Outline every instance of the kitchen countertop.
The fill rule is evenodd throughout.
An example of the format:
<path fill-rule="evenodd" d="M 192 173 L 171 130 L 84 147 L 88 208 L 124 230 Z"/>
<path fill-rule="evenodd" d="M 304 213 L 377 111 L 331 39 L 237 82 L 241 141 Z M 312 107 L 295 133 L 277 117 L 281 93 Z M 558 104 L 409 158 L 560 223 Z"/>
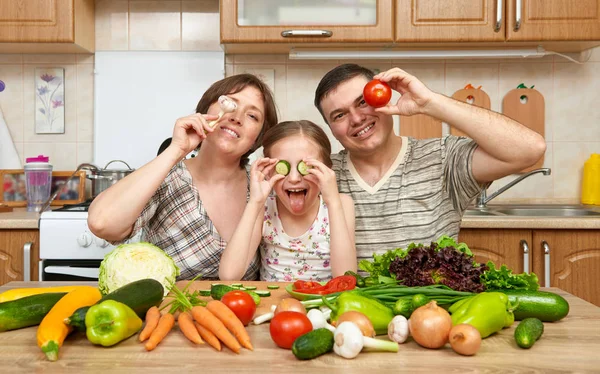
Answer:
<path fill-rule="evenodd" d="M 12 212 L 4 212 L 0 213 L 0 229 L 39 229 L 38 222 L 40 217 L 40 213 L 34 212 L 27 212 L 26 208 L 14 208 Z"/>
<path fill-rule="evenodd" d="M 346 360 L 331 353 L 309 361 L 298 361 L 290 351 L 277 348 L 270 338 L 268 323 L 257 326 L 251 324 L 248 328 L 255 351 L 244 350 L 238 355 L 225 348 L 219 353 L 207 345 L 194 346 L 175 328 L 153 352 L 147 352 L 134 336 L 111 348 L 97 347 L 88 342 L 84 335 L 72 335 L 64 343 L 57 362 L 48 362 L 36 344 L 36 327 L 22 329 L 0 333 L 0 366 L 10 368 L 10 372 L 63 372 L 70 371 L 79 373 L 134 372 L 172 372 L 176 370 L 211 372 L 218 371 L 232 373 L 266 372 L 281 373 L 383 372 L 412 371 L 439 372 L 470 372 L 474 371 L 497 372 L 525 372 L 535 373 L 558 372 L 596 372 L 600 366 L 600 308 L 556 288 L 544 289 L 560 294 L 570 302 L 570 313 L 565 319 L 554 323 L 545 323 L 545 331 L 540 340 L 529 350 L 517 348 L 513 336 L 516 323 L 511 327 L 483 340 L 480 351 L 474 356 L 468 357 L 457 355 L 448 345 L 438 350 L 430 350 L 419 346 L 411 339 L 401 345 L 398 353 L 362 352 L 356 359 Z M 271 297 L 263 298 L 256 315 L 261 314 L 288 294 L 284 290 L 285 283 L 280 283 L 279 290 L 271 290 Z M 0 293 L 10 288 L 65 285 L 67 282 L 12 282 L 0 288 Z M 209 289 L 211 281 L 195 282 L 193 289 Z M 256 285 L 260 291 L 266 289 L 267 282 L 242 282 L 247 285 Z M 90 281 L 77 284 L 96 284 Z"/>

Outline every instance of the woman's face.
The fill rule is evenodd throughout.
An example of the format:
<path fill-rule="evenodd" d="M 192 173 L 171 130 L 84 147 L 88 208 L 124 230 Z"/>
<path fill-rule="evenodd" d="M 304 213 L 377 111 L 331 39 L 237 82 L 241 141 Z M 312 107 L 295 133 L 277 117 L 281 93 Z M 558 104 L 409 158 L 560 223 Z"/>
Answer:
<path fill-rule="evenodd" d="M 315 204 L 319 204 L 319 194 L 318 179 L 313 175 L 303 176 L 297 169 L 298 163 L 304 159 L 311 158 L 321 160 L 318 146 L 314 142 L 303 136 L 295 135 L 280 140 L 272 145 L 269 153 L 269 157 L 287 161 L 290 165 L 290 172 L 285 178 L 276 182 L 274 189 L 280 201 L 285 207 L 290 212 L 294 215 L 303 215 L 311 211 Z"/>
<path fill-rule="evenodd" d="M 254 144 L 263 126 L 265 115 L 265 109 L 263 97 L 260 91 L 256 87 L 248 86 L 239 92 L 226 95 L 236 103 L 237 109 L 231 113 L 225 113 L 215 126 L 213 134 L 209 135 L 205 141 L 213 143 L 225 152 L 239 157 L 246 153 Z M 208 114 L 218 115 L 221 110 L 218 102 L 214 102 L 208 109 Z"/>

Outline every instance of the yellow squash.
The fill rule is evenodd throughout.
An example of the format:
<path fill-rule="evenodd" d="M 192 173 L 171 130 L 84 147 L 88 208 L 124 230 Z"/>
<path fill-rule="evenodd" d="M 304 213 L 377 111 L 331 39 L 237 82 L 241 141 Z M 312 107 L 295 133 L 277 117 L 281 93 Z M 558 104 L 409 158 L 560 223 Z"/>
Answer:
<path fill-rule="evenodd" d="M 64 323 L 64 319 L 71 316 L 75 310 L 81 307 L 90 306 L 98 302 L 102 297 L 100 292 L 96 287 L 88 286 L 79 286 L 78 288 L 70 292 L 59 300 L 45 317 L 40 324 L 37 331 L 37 343 L 50 361 L 56 361 L 58 358 L 58 351 L 67 336 L 74 329 Z"/>
<path fill-rule="evenodd" d="M 3 302 L 16 300 L 24 297 L 41 294 L 48 293 L 67 293 L 79 288 L 89 286 L 62 286 L 58 287 L 34 288 L 21 288 L 13 289 L 0 293 L 0 303 Z"/>

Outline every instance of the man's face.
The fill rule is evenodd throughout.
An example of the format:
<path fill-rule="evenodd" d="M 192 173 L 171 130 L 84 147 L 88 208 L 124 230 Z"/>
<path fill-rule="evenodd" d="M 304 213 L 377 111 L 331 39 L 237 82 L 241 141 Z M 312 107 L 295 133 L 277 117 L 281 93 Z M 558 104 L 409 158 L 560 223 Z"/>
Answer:
<path fill-rule="evenodd" d="M 363 89 L 368 81 L 364 76 L 357 76 L 341 84 L 321 101 L 321 107 L 334 136 L 349 151 L 355 153 L 371 153 L 378 149 L 393 132 L 393 120 L 391 116 L 377 112 L 364 101 L 363 94 Z"/>

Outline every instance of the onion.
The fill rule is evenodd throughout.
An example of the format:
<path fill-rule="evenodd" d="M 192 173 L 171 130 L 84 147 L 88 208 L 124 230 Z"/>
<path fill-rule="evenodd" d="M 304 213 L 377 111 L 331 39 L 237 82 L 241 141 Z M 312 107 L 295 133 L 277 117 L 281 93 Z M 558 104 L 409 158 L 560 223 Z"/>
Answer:
<path fill-rule="evenodd" d="M 481 335 L 477 329 L 471 325 L 467 324 L 458 324 L 450 329 L 449 338 L 450 344 L 453 350 L 459 354 L 468 356 L 473 355 L 479 350 L 482 340 Z"/>
<path fill-rule="evenodd" d="M 343 322 L 348 321 L 353 323 L 359 327 L 363 336 L 374 337 L 376 334 L 372 323 L 366 315 L 357 311 L 346 311 L 337 319 L 336 324 L 338 326 Z"/>
<path fill-rule="evenodd" d="M 409 321 L 410 334 L 418 344 L 424 347 L 435 349 L 443 347 L 448 341 L 450 331 L 452 327 L 452 321 L 450 315 L 445 309 L 438 307 L 436 301 L 432 301 L 427 304 L 416 309 L 412 314 Z"/>
<path fill-rule="evenodd" d="M 281 300 L 278 305 L 274 312 L 275 316 L 276 315 L 281 312 L 286 311 L 292 311 L 299 312 L 306 315 L 306 309 L 303 304 L 299 301 L 293 298 L 286 298 L 282 300 Z"/>

